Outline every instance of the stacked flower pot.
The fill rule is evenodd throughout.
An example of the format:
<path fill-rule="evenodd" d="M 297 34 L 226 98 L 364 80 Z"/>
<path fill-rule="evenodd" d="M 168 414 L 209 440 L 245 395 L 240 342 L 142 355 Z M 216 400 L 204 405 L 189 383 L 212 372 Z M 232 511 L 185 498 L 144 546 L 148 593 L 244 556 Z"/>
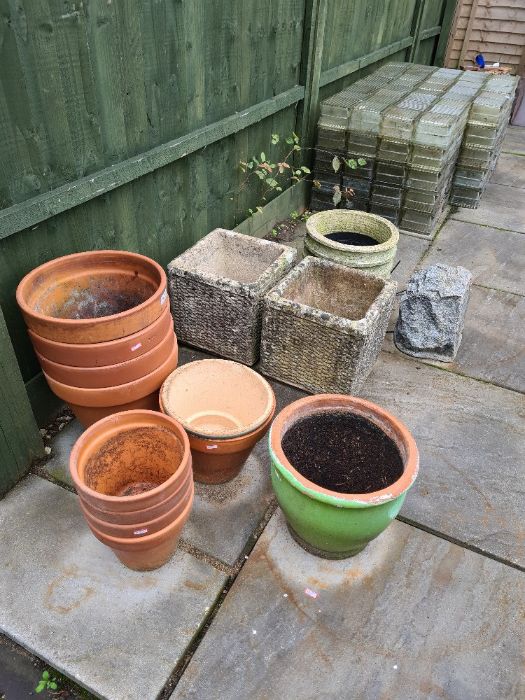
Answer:
<path fill-rule="evenodd" d="M 17 290 L 17 300 L 28 327 L 31 340 L 46 379 L 52 391 L 69 405 L 81 423 L 86 427 L 103 417 L 119 411 L 139 408 L 154 409 L 158 408 L 158 391 L 163 381 L 177 365 L 178 349 L 171 316 L 164 269 L 152 260 L 136 253 L 116 251 L 96 251 L 69 255 L 49 262 L 37 268 L 24 277 Z"/>

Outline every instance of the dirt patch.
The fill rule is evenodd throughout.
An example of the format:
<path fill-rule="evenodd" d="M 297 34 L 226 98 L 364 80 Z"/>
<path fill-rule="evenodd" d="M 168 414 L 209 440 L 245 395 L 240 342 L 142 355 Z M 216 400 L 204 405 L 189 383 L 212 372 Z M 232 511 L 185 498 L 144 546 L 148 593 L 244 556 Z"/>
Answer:
<path fill-rule="evenodd" d="M 360 416 L 347 412 L 334 412 L 326 411 L 312 416 L 308 416 L 298 421 L 287 430 L 282 441 L 282 448 L 288 460 L 303 476 L 323 488 L 342 493 L 370 493 L 387 487 L 400 478 L 403 472 L 403 463 L 401 455 L 394 441 L 372 422 Z"/>

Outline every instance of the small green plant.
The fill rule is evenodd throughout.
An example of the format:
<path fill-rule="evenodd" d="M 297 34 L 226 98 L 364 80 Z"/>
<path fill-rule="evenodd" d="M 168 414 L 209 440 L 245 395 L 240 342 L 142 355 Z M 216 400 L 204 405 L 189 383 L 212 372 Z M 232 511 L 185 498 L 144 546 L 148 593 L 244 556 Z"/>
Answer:
<path fill-rule="evenodd" d="M 239 166 L 245 176 L 237 192 L 240 193 L 253 183 L 258 184 L 261 204 L 248 210 L 249 215 L 253 215 L 262 212 L 263 205 L 271 193 L 280 193 L 289 182 L 295 183 L 308 179 L 311 175 L 310 169 L 304 165 L 296 166 L 297 158 L 302 150 L 299 136 L 294 133 L 284 139 L 277 133 L 272 133 L 270 147 L 274 152 L 280 144 L 286 143 L 286 152 L 274 155 L 267 156 L 264 151 L 248 160 L 240 161 Z M 364 158 L 352 159 L 341 158 L 335 154 L 332 161 L 332 168 L 336 174 L 344 164 L 353 171 L 367 164 Z M 343 199 L 351 199 L 355 192 L 350 188 L 341 189 L 339 185 L 333 185 L 333 202 L 336 206 Z M 300 219 L 305 220 L 309 215 L 300 215 L 296 210 L 289 215 L 294 220 Z M 321 188 L 321 183 L 317 180 L 313 180 L 313 187 Z"/>
<path fill-rule="evenodd" d="M 271 232 L 271 234 L 275 239 L 278 235 L 278 232 L 276 228 L 273 228 Z"/>
<path fill-rule="evenodd" d="M 58 689 L 58 685 L 55 677 L 51 677 L 48 670 L 43 670 L 41 678 L 35 689 L 35 693 L 40 693 L 46 690 L 56 691 Z"/>

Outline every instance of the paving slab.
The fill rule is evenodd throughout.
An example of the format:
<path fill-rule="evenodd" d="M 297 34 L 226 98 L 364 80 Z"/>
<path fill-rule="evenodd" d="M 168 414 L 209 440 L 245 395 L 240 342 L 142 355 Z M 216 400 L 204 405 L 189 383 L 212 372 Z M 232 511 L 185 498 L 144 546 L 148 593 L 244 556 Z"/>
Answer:
<path fill-rule="evenodd" d="M 503 153 L 499 157 L 496 168 L 491 177 L 491 183 L 493 183 L 518 188 L 525 188 L 525 155 L 514 155 Z"/>
<path fill-rule="evenodd" d="M 459 220 L 491 227 L 525 233 L 525 197 L 515 188 L 497 184 L 489 184 L 482 197 L 480 205 L 477 209 L 459 208 L 450 217 L 455 220 Z"/>
<path fill-rule="evenodd" d="M 0 502 L 0 591 L 0 628 L 4 633 L 60 671 L 99 696 L 116 700 L 156 697 L 203 622 L 210 607 L 222 590 L 226 579 L 224 574 L 180 549 L 169 564 L 156 571 L 142 573 L 130 571 L 120 564 L 112 552 L 93 537 L 83 519 L 75 496 L 64 489 L 36 476 L 29 476 Z"/>
<path fill-rule="evenodd" d="M 520 233 L 505 231 L 451 219 L 445 224 L 420 264 L 425 267 L 438 263 L 444 263 L 450 265 L 460 265 L 468 269 L 473 274 L 473 283 L 507 292 L 525 295 L 525 236 Z"/>
<path fill-rule="evenodd" d="M 412 273 L 429 247 L 431 242 L 429 241 L 405 234 L 401 233 L 399 239 L 396 256 L 394 264 L 395 268 L 391 276 L 392 279 L 398 282 L 399 290 L 403 289 Z"/>
<path fill-rule="evenodd" d="M 525 633 L 523 604 L 525 579 L 520 572 L 397 521 L 354 559 L 331 563 L 304 552 L 289 536 L 281 512 L 274 516 L 226 598 L 218 614 L 172 695 L 173 700 L 202 700 L 306 698 L 376 700 L 380 698 L 423 700 L 442 698 L 488 700 L 525 696 L 522 655 Z M 307 588 L 318 596 L 314 599 L 304 592 Z"/>
<path fill-rule="evenodd" d="M 453 373 L 405 356 L 395 350 L 381 354 L 361 392 L 362 396 L 386 408 L 403 421 L 413 433 L 419 447 L 421 463 L 418 479 L 407 496 L 401 515 L 425 528 L 466 544 L 486 553 L 525 568 L 525 491 L 523 487 L 523 456 L 525 452 L 525 402 L 521 394 Z"/>
<path fill-rule="evenodd" d="M 516 153 L 525 155 L 525 127 L 514 126 L 510 125 L 507 129 L 502 148 L 502 152 L 507 153 Z"/>

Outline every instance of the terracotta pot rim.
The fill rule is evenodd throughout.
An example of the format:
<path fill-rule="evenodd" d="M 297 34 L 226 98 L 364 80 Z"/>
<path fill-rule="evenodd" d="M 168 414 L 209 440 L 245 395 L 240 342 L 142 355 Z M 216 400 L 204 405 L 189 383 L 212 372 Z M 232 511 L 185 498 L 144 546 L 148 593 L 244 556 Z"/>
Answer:
<path fill-rule="evenodd" d="M 110 365 L 103 365 L 88 367 L 79 367 L 56 362 L 45 357 L 35 349 L 35 353 L 42 367 L 42 361 L 49 366 L 52 371 L 58 370 L 60 372 L 62 368 L 73 371 L 73 373 L 81 375 L 85 378 L 96 376 L 102 371 L 102 374 L 116 373 L 120 371 L 125 371 L 132 367 L 138 363 L 147 363 L 153 355 L 159 351 L 161 345 L 165 343 L 170 348 L 168 357 L 173 351 L 173 346 L 175 341 L 170 337 L 174 335 L 174 328 L 173 319 L 171 319 L 168 333 L 165 336 L 160 342 L 145 353 L 136 357 Z M 98 389 L 112 388 L 111 385 L 100 387 L 87 387 L 68 384 L 66 385 L 79 389 L 85 388 Z M 141 379 L 144 374 L 137 379 Z"/>
<path fill-rule="evenodd" d="M 409 489 L 417 477 L 419 466 L 419 455 L 416 442 L 406 426 L 386 410 L 374 403 L 354 396 L 339 394 L 319 394 L 300 399 L 292 403 L 280 412 L 274 421 L 269 434 L 269 443 L 270 453 L 280 473 L 294 486 L 308 495 L 325 502 L 344 507 L 364 507 L 380 505 L 396 499 Z M 404 465 L 403 472 L 399 479 L 386 488 L 366 494 L 337 492 L 322 487 L 307 479 L 297 471 L 287 459 L 282 448 L 282 439 L 287 428 L 301 418 L 312 414 L 336 410 L 360 414 L 369 419 L 385 432 L 385 423 L 392 431 L 391 437 L 401 449 Z"/>
<path fill-rule="evenodd" d="M 64 328 L 78 328 L 87 327 L 98 321 L 105 321 L 109 319 L 117 321 L 124 320 L 142 310 L 161 297 L 167 288 L 167 280 L 165 271 L 157 262 L 147 256 L 132 252 L 107 249 L 106 250 L 86 251 L 59 257 L 45 263 L 35 268 L 22 278 L 16 290 L 16 300 L 23 313 L 29 317 L 44 322 L 50 321 Z M 141 303 L 125 311 L 95 318 L 75 319 L 55 318 L 36 311 L 27 304 L 24 293 L 36 277 L 66 261 L 70 261 L 87 257 L 103 257 L 108 255 L 116 255 L 130 259 L 139 260 L 144 263 L 151 265 L 159 275 L 159 285 L 153 294 Z"/>
<path fill-rule="evenodd" d="M 189 439 L 184 429 L 179 422 L 167 415 L 154 411 L 142 409 L 136 409 L 112 414 L 98 421 L 86 429 L 77 440 L 71 452 L 69 462 L 69 469 L 76 489 L 79 494 L 85 495 L 101 503 L 119 503 L 139 504 L 144 501 L 148 501 L 159 494 L 180 477 L 180 473 L 191 463 L 191 455 Z M 101 493 L 90 488 L 80 478 L 77 468 L 81 448 L 104 427 L 112 424 L 117 428 L 120 421 L 123 425 L 124 430 L 125 421 L 134 417 L 138 420 L 152 418 L 160 423 L 156 426 L 145 420 L 144 427 L 160 427 L 167 422 L 180 440 L 183 446 L 183 452 L 180 462 L 175 471 L 166 481 L 154 488 L 143 493 L 130 496 L 113 496 Z"/>
<path fill-rule="evenodd" d="M 129 335 L 110 340 L 90 343 L 69 343 L 55 340 L 42 336 L 32 329 L 26 328 L 31 340 L 36 338 L 54 346 L 63 351 L 73 350 L 80 348 L 84 351 L 97 351 L 107 349 L 109 350 L 117 344 L 122 343 L 133 343 L 134 339 L 139 337 L 144 334 L 144 331 L 156 325 L 162 325 L 166 316 L 171 315 L 169 305 L 167 305 L 158 318 L 147 326 Z M 106 319 L 111 317 L 102 317 Z"/>
<path fill-rule="evenodd" d="M 155 545 L 155 540 L 163 539 L 173 531 L 180 527 L 186 520 L 192 508 L 194 499 L 194 486 L 193 486 L 186 505 L 181 514 L 172 522 L 164 528 L 156 532 L 139 537 L 133 538 L 111 536 L 101 532 L 88 521 L 88 525 L 98 539 L 113 549 L 133 550 L 134 549 L 148 549 L 147 545 Z"/>
<path fill-rule="evenodd" d="M 216 442 L 219 441 L 223 442 L 232 441 L 254 432 L 275 412 L 276 400 L 274 391 L 268 381 L 260 374 L 251 368 L 241 363 L 226 359 L 218 358 L 208 358 L 187 363 L 173 370 L 163 383 L 159 393 L 159 404 L 162 412 L 171 416 L 171 413 L 167 413 L 162 399 L 163 390 L 177 378 L 186 371 L 192 371 L 196 365 L 208 364 L 212 363 L 215 365 L 219 363 L 224 365 L 241 367 L 253 376 L 266 391 L 267 397 L 267 403 L 264 412 L 254 421 L 237 432 L 230 432 L 217 436 L 206 433 L 198 432 L 188 426 L 183 418 L 177 414 L 172 416 L 181 423 L 186 432 L 199 439 Z"/>
<path fill-rule="evenodd" d="M 165 375 L 166 369 L 173 361 L 178 359 L 178 346 L 175 333 L 173 349 L 165 362 L 151 372 L 131 382 L 114 386 L 98 388 L 73 387 L 53 379 L 43 371 L 44 376 L 52 391 L 66 402 L 75 405 L 97 408 L 123 404 L 127 403 L 131 400 L 125 395 L 131 390 L 134 390 L 132 400 L 143 398 L 158 389 L 161 378 Z M 136 394 L 138 386 L 143 393 Z M 120 402 L 121 394 L 125 400 Z"/>
<path fill-rule="evenodd" d="M 307 233 L 316 241 L 321 244 L 333 249 L 344 252 L 349 252 L 374 254 L 389 250 L 399 242 L 399 231 L 397 227 L 388 220 L 378 215 L 366 212 L 349 210 L 337 210 L 337 214 L 349 218 L 364 218 L 364 216 L 375 221 L 380 224 L 390 231 L 390 237 L 385 241 L 372 246 L 363 246 L 339 243 L 326 238 L 326 234 L 321 233 L 315 229 L 315 222 L 324 218 L 329 218 L 329 216 L 334 210 L 318 211 L 307 219 L 306 225 Z"/>
<path fill-rule="evenodd" d="M 136 523 L 131 524 L 113 523 L 107 522 L 93 515 L 86 503 L 80 497 L 79 500 L 81 509 L 86 520 L 93 523 L 96 529 L 106 536 L 104 531 L 106 527 L 113 529 L 125 531 L 129 531 L 133 529 L 138 530 L 145 528 L 149 529 L 159 521 L 166 519 L 171 512 L 180 506 L 181 502 L 185 502 L 189 496 L 193 497 L 194 489 L 194 483 L 192 478 L 184 486 L 183 492 L 175 504 L 166 512 L 156 517 L 146 521 L 138 519 Z M 135 539 L 142 538 L 147 535 L 126 535 L 122 534 L 123 539 Z M 157 530 L 149 534 L 155 534 L 162 530 Z"/>

